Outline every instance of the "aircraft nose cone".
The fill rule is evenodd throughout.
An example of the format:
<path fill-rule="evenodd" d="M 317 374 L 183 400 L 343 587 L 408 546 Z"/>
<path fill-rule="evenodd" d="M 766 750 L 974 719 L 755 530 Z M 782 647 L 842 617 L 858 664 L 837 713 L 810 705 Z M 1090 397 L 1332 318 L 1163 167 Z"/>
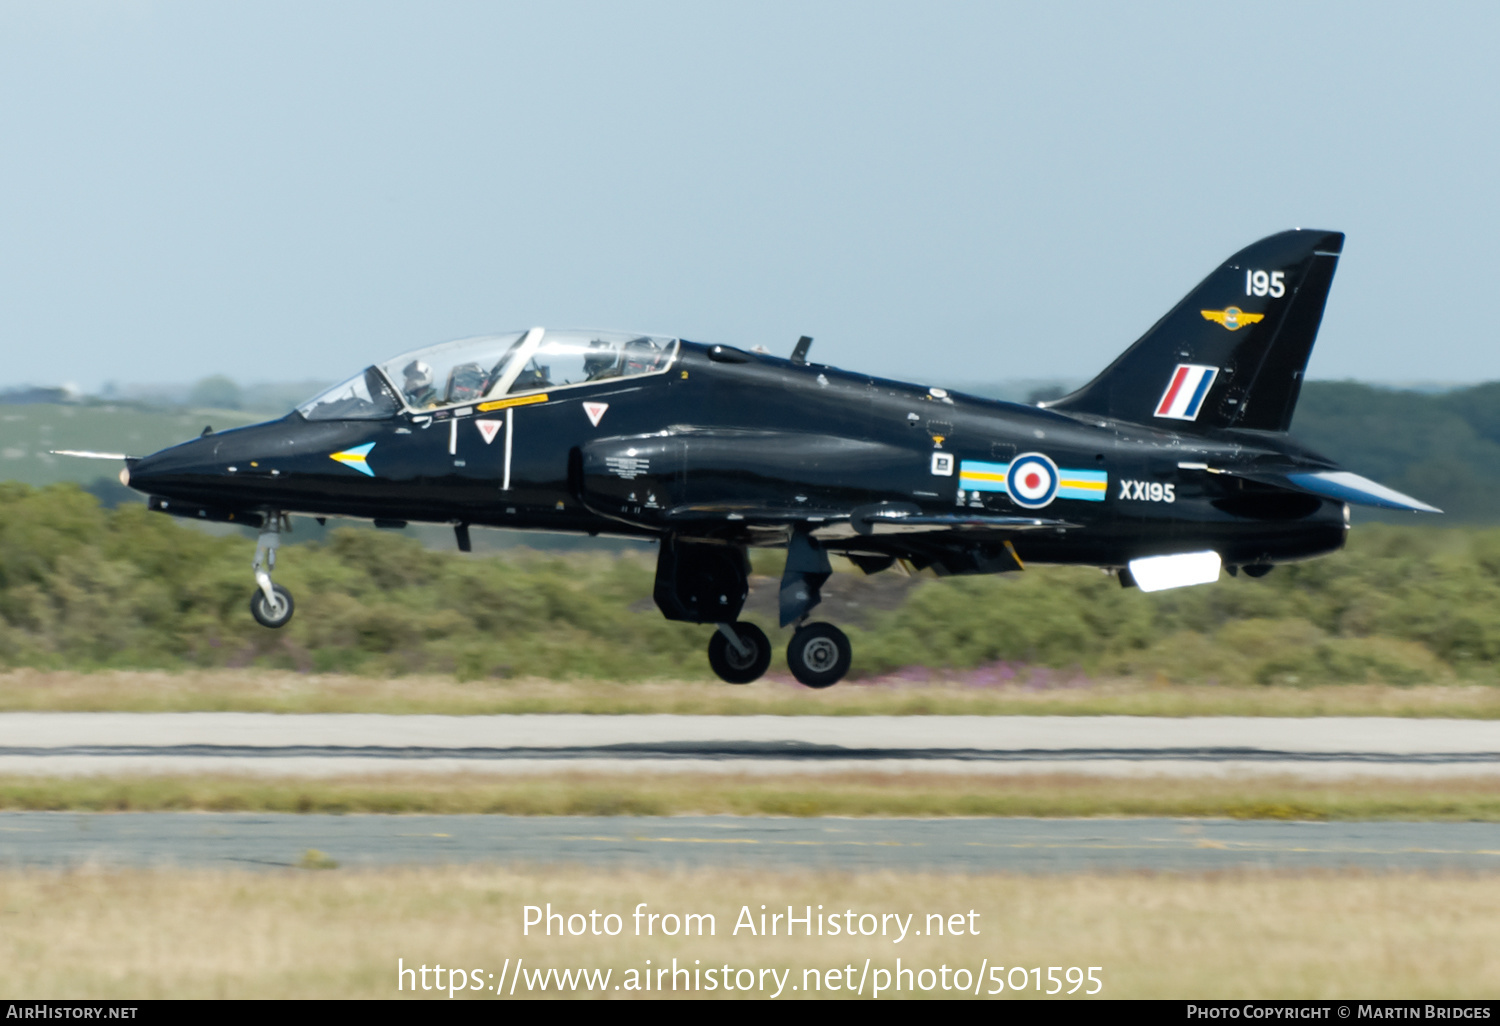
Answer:
<path fill-rule="evenodd" d="M 215 479 L 223 476 L 223 468 L 219 466 L 212 445 L 204 445 L 210 438 L 202 438 L 166 449 L 142 458 L 127 468 L 129 487 L 148 495 L 174 497 L 200 492 Z"/>
<path fill-rule="evenodd" d="M 128 486 L 143 493 L 150 494 L 152 487 L 159 475 L 159 462 L 155 456 L 146 456 L 129 463 L 121 473 L 121 481 Z"/>
<path fill-rule="evenodd" d="M 138 459 L 122 473 L 122 480 L 133 489 L 148 494 L 158 494 L 158 487 L 170 478 L 169 470 L 175 461 L 164 456 L 168 450 Z"/>

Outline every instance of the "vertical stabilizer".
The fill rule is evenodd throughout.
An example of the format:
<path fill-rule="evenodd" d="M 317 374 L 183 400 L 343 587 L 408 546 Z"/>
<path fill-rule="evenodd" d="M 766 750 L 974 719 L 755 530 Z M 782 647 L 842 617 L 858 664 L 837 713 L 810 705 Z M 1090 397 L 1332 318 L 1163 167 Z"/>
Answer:
<path fill-rule="evenodd" d="M 1344 238 L 1343 233 L 1300 229 L 1279 233 L 1248 246 L 1225 262 L 1094 380 L 1069 396 L 1043 405 L 1060 412 L 1098 415 L 1189 432 L 1231 428 L 1286 431 L 1290 424 Z"/>

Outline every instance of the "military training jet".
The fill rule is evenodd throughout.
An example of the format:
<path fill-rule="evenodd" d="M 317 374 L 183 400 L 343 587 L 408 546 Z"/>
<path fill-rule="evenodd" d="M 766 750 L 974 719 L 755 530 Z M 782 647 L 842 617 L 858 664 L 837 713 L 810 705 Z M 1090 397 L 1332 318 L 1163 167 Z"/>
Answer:
<path fill-rule="evenodd" d="M 947 575 L 1022 571 L 1030 564 L 1090 564 L 1146 591 L 1215 581 L 1222 569 L 1259 578 L 1275 565 L 1333 552 L 1346 540 L 1349 503 L 1412 511 L 1439 510 L 1335 466 L 1287 436 L 1342 244 L 1341 233 L 1295 229 L 1265 238 L 1231 257 L 1089 384 L 1063 398 L 1035 406 L 983 399 L 811 363 L 805 336 L 788 358 L 654 335 L 538 328 L 435 345 L 371 366 L 276 421 L 203 436 L 127 463 L 120 477 L 164 514 L 258 527 L 251 612 L 267 628 L 288 623 L 293 597 L 270 577 L 289 514 L 370 519 L 380 528 L 418 521 L 453 525 L 458 548 L 468 552 L 470 526 L 657 539 L 659 550 L 653 598 L 666 618 L 715 626 L 707 651 L 712 670 L 729 683 L 749 683 L 767 671 L 772 646 L 761 628 L 738 619 L 748 594 L 749 547 L 786 547 L 779 598 L 781 626 L 796 626 L 786 652 L 791 673 L 810 688 L 836 684 L 850 668 L 851 644 L 837 626 L 809 621 L 837 553 L 869 575 L 897 564 Z"/>

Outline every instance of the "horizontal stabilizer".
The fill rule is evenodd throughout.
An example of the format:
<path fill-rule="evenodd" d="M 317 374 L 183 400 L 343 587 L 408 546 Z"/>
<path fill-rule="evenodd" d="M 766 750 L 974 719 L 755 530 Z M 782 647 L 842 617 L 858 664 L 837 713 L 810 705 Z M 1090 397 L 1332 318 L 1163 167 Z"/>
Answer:
<path fill-rule="evenodd" d="M 1267 485 L 1358 505 L 1414 512 L 1443 513 L 1438 508 L 1354 473 L 1336 468 L 1313 469 L 1303 466 L 1267 466 L 1263 464 L 1243 469 L 1211 467 L 1204 463 L 1178 463 L 1180 469 L 1197 470 L 1237 477 Z"/>
<path fill-rule="evenodd" d="M 1406 510 L 1410 513 L 1443 513 L 1440 508 L 1355 473 L 1346 469 L 1330 468 L 1315 469 L 1308 466 L 1267 466 L 1263 463 L 1243 469 L 1228 468 L 1224 466 L 1210 466 L 1206 463 L 1178 463 L 1178 469 L 1198 469 L 1214 474 L 1224 474 L 1278 487 L 1360 505 L 1374 505 L 1385 510 Z"/>
<path fill-rule="evenodd" d="M 1349 471 L 1324 471 L 1291 473 L 1284 475 L 1288 486 L 1324 497 L 1360 505 L 1417 512 L 1442 513 L 1440 509 Z"/>

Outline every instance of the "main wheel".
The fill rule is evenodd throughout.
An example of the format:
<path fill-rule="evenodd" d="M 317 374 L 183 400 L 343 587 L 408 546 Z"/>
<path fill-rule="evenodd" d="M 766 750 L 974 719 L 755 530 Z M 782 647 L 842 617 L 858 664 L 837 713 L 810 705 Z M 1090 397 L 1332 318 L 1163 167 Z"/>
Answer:
<path fill-rule="evenodd" d="M 741 621 L 731 625 L 743 645 L 749 649 L 749 653 L 741 653 L 732 646 L 722 632 L 716 629 L 708 644 L 708 656 L 711 668 L 724 681 L 731 684 L 747 684 L 759 678 L 766 672 L 771 660 L 771 648 L 769 640 L 763 631 L 753 624 Z"/>
<path fill-rule="evenodd" d="M 836 626 L 826 623 L 813 623 L 798 629 L 788 645 L 787 658 L 789 669 L 798 681 L 811 688 L 826 688 L 840 681 L 849 670 L 853 650 L 845 634 Z"/>
<path fill-rule="evenodd" d="M 275 604 L 270 603 L 261 589 L 257 588 L 252 595 L 250 605 L 251 612 L 256 621 L 268 628 L 279 628 L 285 625 L 293 616 L 294 604 L 290 592 L 280 585 L 272 583 L 272 591 L 276 600 Z"/>

